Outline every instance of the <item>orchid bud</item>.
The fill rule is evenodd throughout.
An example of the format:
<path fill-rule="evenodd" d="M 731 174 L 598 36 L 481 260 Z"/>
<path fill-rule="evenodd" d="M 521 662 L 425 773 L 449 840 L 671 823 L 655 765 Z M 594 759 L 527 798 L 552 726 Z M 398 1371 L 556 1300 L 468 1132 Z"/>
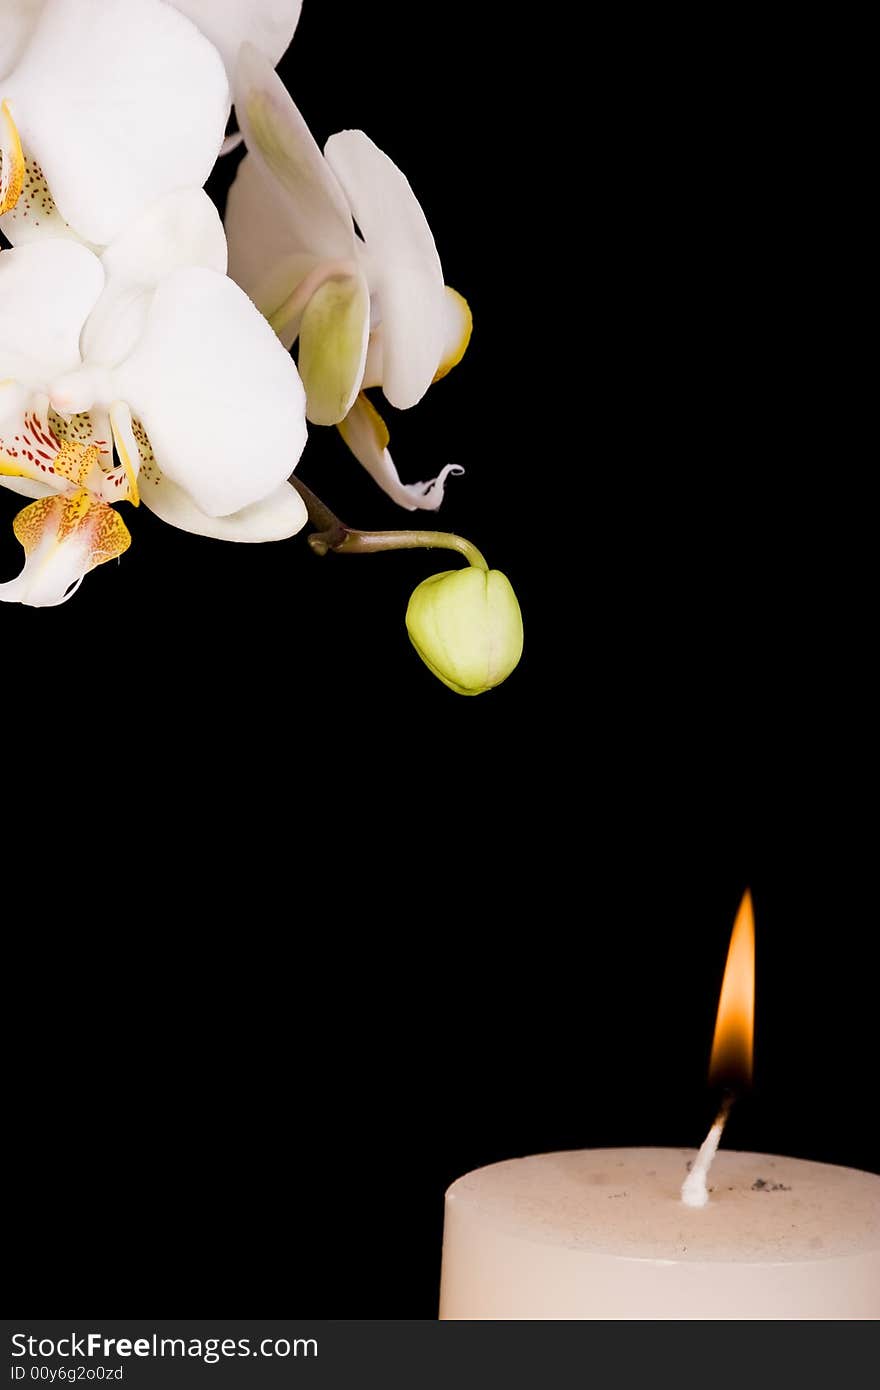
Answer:
<path fill-rule="evenodd" d="M 468 696 L 482 693 L 503 682 L 519 662 L 523 646 L 523 623 L 518 602 L 509 580 L 499 571 L 470 566 L 436 574 L 423 581 L 411 595 L 406 616 L 406 625 L 413 645 L 431 671 L 452 690 Z"/>

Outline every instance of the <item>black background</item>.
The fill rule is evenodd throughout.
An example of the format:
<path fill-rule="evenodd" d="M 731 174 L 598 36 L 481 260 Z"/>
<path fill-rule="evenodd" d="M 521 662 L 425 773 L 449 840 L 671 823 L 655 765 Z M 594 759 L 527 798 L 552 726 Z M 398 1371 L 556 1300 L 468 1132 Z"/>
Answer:
<path fill-rule="evenodd" d="M 10 759 L 7 793 L 8 1247 L 18 1306 L 197 1316 L 432 1317 L 436 1307 L 444 1187 L 465 1170 L 500 1158 L 559 1147 L 699 1143 L 713 1114 L 704 1074 L 729 930 L 744 886 L 752 885 L 758 925 L 756 1087 L 732 1114 L 727 1143 L 880 1170 L 874 1111 L 876 875 L 865 509 L 855 465 L 816 438 L 798 364 L 806 291 L 781 172 L 799 151 L 762 36 L 707 33 L 700 63 L 669 28 L 574 37 L 553 7 L 522 22 L 500 9 L 491 24 L 474 6 L 340 8 L 310 0 L 282 73 L 318 137 L 361 125 L 407 172 L 434 229 L 446 275 L 474 308 L 475 334 L 465 361 L 408 414 L 386 413 L 403 478 L 431 477 L 449 459 L 468 468 L 450 487 L 442 524 L 469 535 L 517 587 L 527 628 L 524 662 L 503 688 L 470 701 L 439 686 L 410 650 L 402 622 L 409 590 L 437 565 L 425 554 L 317 560 L 302 541 L 241 548 L 176 533 L 140 509 L 123 563 L 96 571 L 60 610 L 1 609 Z M 301 475 L 353 525 L 404 525 L 330 432 L 313 431 Z M 21 502 L 0 494 L 5 578 L 18 564 L 9 524 Z"/>

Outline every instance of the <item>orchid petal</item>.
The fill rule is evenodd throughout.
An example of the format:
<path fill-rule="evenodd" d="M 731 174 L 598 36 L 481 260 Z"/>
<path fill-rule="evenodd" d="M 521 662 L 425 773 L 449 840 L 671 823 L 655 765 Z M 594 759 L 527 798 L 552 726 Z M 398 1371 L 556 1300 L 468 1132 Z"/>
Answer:
<path fill-rule="evenodd" d="M 274 68 L 290 44 L 300 17 L 302 0 L 171 0 L 177 9 L 188 16 L 219 50 L 231 79 L 242 43 L 249 39 Z"/>
<path fill-rule="evenodd" d="M 450 286 L 445 286 L 444 317 L 445 333 L 443 353 L 433 380 L 437 382 L 461 361 L 469 344 L 473 326 L 472 313 L 466 300 Z M 384 327 L 380 322 L 371 333 L 362 389 L 383 385 L 384 367 Z"/>
<path fill-rule="evenodd" d="M 180 267 L 201 265 L 225 275 L 227 258 L 226 241 L 222 224 L 214 204 L 200 188 L 177 190 L 157 200 L 118 236 L 100 257 L 106 274 L 106 287 L 85 327 L 81 341 L 82 356 L 93 362 L 113 366 L 127 356 L 141 335 L 147 317 L 150 296 L 156 285 L 167 275 Z"/>
<path fill-rule="evenodd" d="M 228 516 L 212 517 L 203 512 L 186 492 L 162 473 L 157 464 L 152 446 L 140 421 L 131 419 L 129 413 L 126 437 L 127 461 L 137 473 L 144 505 L 167 523 L 194 534 L 240 542 L 265 542 L 286 539 L 301 530 L 307 519 L 307 510 L 299 495 L 289 483 L 284 483 L 263 498 Z M 114 428 L 118 449 L 121 438 Z"/>
<path fill-rule="evenodd" d="M 104 273 L 99 260 L 87 249 L 74 241 L 46 240 L 0 252 L 0 379 L 15 378 L 36 384 L 73 369 L 80 364 L 79 339 L 85 321 L 99 297 L 104 284 Z"/>
<path fill-rule="evenodd" d="M 302 283 L 322 262 L 322 257 L 293 249 L 294 234 L 287 223 L 286 196 L 257 160 L 247 155 L 240 163 L 227 200 L 225 226 L 229 250 L 229 275 L 248 295 L 271 324 L 288 351 L 298 335 L 304 301 L 291 307 L 288 302 Z"/>
<path fill-rule="evenodd" d="M 308 420 L 315 424 L 332 425 L 344 420 L 357 396 L 363 375 L 369 335 L 370 297 L 366 283 L 360 275 L 326 281 L 310 298 L 302 316 L 298 360 L 299 370 L 306 393 Z"/>
<path fill-rule="evenodd" d="M 194 534 L 231 541 L 253 543 L 282 540 L 297 534 L 308 520 L 305 504 L 293 487 L 285 482 L 261 499 L 229 515 L 220 517 L 209 516 L 198 507 L 184 490 L 157 471 L 144 482 L 142 498 L 145 505 L 168 524 Z"/>
<path fill-rule="evenodd" d="M 18 601 L 33 607 L 56 606 L 72 596 L 87 573 L 97 566 L 121 555 L 130 545 L 131 537 L 122 519 L 108 504 L 94 497 L 84 488 L 71 493 L 48 496 L 33 502 L 17 515 L 13 524 L 14 532 L 24 549 L 26 557 L 24 568 L 17 579 L 0 585 L 0 601 Z"/>
<path fill-rule="evenodd" d="M 361 390 L 382 386 L 383 376 L 383 326 L 379 324 L 371 331 Z"/>
<path fill-rule="evenodd" d="M 229 275 L 249 296 L 266 317 L 272 317 L 308 272 L 324 258 L 298 248 L 296 232 L 288 220 L 288 197 L 256 157 L 247 154 L 240 163 L 228 195 L 225 226 L 229 249 Z M 295 339 L 295 332 L 287 346 Z"/>
<path fill-rule="evenodd" d="M 461 476 L 465 470 L 460 465 L 447 465 L 434 480 L 407 485 L 402 482 L 388 450 L 389 435 L 385 422 L 367 397 L 361 393 L 345 419 L 338 426 L 341 435 L 348 447 L 374 480 L 391 499 L 407 510 L 437 510 L 442 503 L 447 476 Z"/>
<path fill-rule="evenodd" d="M 142 336 L 146 323 L 152 291 L 134 286 L 124 287 L 108 286 L 84 328 L 81 340 L 82 354 L 88 359 L 89 367 L 79 374 L 82 379 L 87 375 L 91 384 L 88 388 L 83 380 L 83 388 L 93 401 L 99 389 L 98 380 L 101 371 L 111 368 L 128 356 Z M 69 410 L 77 408 L 68 402 L 63 408 Z M 83 402 L 82 408 L 87 408 L 91 400 Z"/>
<path fill-rule="evenodd" d="M 383 391 L 389 401 L 401 410 L 415 404 L 429 387 L 441 361 L 445 343 L 445 292 L 440 261 L 425 215 L 402 171 L 360 130 L 346 130 L 330 137 L 325 147 L 325 156 L 345 191 L 354 216 L 365 239 L 371 273 L 371 286 L 377 297 L 384 333 Z"/>
<path fill-rule="evenodd" d="M 192 187 L 169 192 L 141 212 L 102 253 L 102 261 L 109 284 L 154 286 L 172 271 L 187 266 L 202 266 L 225 275 L 227 267 L 227 248 L 223 225 L 215 206 L 201 188 Z"/>
<path fill-rule="evenodd" d="M 132 354 L 113 373 L 119 398 L 126 400 L 145 427 L 162 472 L 185 489 L 209 516 L 227 515 L 266 496 L 291 474 L 305 445 L 304 392 L 294 362 L 245 294 L 227 278 L 205 268 L 184 268 L 163 279 L 153 295 L 143 336 Z"/>
<path fill-rule="evenodd" d="M 0 438 L 17 424 L 22 418 L 32 393 L 30 389 L 11 377 L 0 380 Z M 0 270 L 2 270 L 3 260 L 0 256 Z"/>
<path fill-rule="evenodd" d="M 435 382 L 447 375 L 462 359 L 469 344 L 473 328 L 473 319 L 469 304 L 459 292 L 446 285 L 444 303 L 444 321 L 445 331 L 443 355 L 434 377 Z"/>
<path fill-rule="evenodd" d="M 43 4 L 43 0 L 2 0 L 0 7 L 0 78 L 6 75 L 16 64 L 31 34 Z"/>
<path fill-rule="evenodd" d="M 250 44 L 244 45 L 239 56 L 234 84 L 236 112 L 252 158 L 284 189 L 284 222 L 289 233 L 288 250 L 311 252 L 329 258 L 353 257 L 356 241 L 351 212 L 346 197 L 288 92 L 265 58 Z"/>
<path fill-rule="evenodd" d="M 83 239 L 104 246 L 146 205 L 170 189 L 204 184 L 222 143 L 229 106 L 229 86 L 218 52 L 185 17 L 159 0 L 49 0 L 18 66 L 3 82 L 4 92 L 11 100 L 25 151 L 40 164 L 60 213 Z"/>

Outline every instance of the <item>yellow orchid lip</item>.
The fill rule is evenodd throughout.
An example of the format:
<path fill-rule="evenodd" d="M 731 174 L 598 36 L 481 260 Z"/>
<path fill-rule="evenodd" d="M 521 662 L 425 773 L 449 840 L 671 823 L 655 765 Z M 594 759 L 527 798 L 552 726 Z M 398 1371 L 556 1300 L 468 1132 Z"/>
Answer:
<path fill-rule="evenodd" d="M 2 154 L 2 169 L 0 169 L 0 216 L 15 208 L 23 188 L 25 171 L 25 161 L 20 137 L 7 100 L 0 103 L 0 154 Z"/>

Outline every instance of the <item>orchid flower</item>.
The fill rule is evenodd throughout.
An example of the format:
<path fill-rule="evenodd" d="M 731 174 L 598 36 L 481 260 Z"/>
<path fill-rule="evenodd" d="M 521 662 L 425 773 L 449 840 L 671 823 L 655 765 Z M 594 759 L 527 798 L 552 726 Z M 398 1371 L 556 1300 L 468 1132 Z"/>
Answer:
<path fill-rule="evenodd" d="M 0 80 L 0 214 L 6 214 L 0 225 L 14 245 L 44 234 L 75 236 L 95 247 L 108 245 L 139 212 L 167 191 L 204 184 L 221 148 L 229 109 L 229 83 L 218 51 L 186 18 L 161 0 L 46 0 L 14 66 Z M 0 52 L 0 71 L 5 70 L 7 56 Z"/>
<path fill-rule="evenodd" d="M 337 424 L 350 449 L 390 497 L 408 509 L 439 507 L 447 475 L 464 470 L 447 465 L 435 480 L 406 486 L 401 481 L 387 449 L 389 431 L 363 391 L 380 385 L 390 404 L 403 410 L 418 402 L 430 386 L 460 360 L 469 342 L 472 315 L 464 299 L 444 284 L 440 261 L 427 220 L 404 174 L 362 131 L 348 130 L 331 136 L 322 154 L 292 100 L 264 57 L 247 43 L 240 52 L 234 85 L 237 115 L 248 149 L 230 192 L 226 223 L 230 247 L 230 272 L 267 317 L 288 349 L 299 338 L 298 363 L 306 391 L 308 420 L 319 425 Z"/>
<path fill-rule="evenodd" d="M 242 541 L 266 541 L 294 535 L 306 521 L 305 507 L 287 481 L 305 444 L 304 394 L 293 362 L 249 300 L 225 274 L 226 246 L 218 215 L 205 194 L 191 188 L 162 197 L 99 256 L 75 240 L 45 239 L 0 253 L 0 482 L 34 501 L 17 516 L 14 529 L 27 554 L 20 578 L 0 586 L 0 598 L 45 607 L 63 602 L 91 568 L 123 553 L 130 543 L 129 531 L 112 504 L 142 501 L 168 523 L 199 534 Z"/>

